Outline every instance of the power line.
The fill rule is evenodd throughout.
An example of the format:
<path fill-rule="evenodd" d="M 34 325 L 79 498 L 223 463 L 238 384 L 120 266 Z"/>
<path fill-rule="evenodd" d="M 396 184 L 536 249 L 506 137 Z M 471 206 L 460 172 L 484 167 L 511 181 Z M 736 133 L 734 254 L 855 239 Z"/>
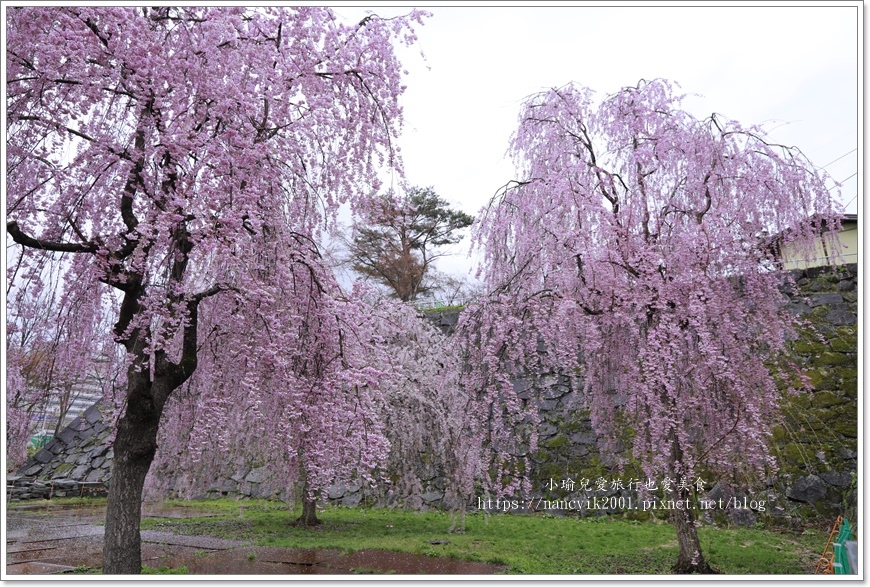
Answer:
<path fill-rule="evenodd" d="M 857 170 L 856 172 L 844 179 L 837 183 L 841 183 L 841 184 L 846 181 L 847 181 L 853 177 L 855 177 L 857 174 Z"/>
<path fill-rule="evenodd" d="M 857 151 L 857 147 L 852 150 L 834 160 L 822 167 L 822 169 L 824 169 L 836 162 L 853 153 Z"/>

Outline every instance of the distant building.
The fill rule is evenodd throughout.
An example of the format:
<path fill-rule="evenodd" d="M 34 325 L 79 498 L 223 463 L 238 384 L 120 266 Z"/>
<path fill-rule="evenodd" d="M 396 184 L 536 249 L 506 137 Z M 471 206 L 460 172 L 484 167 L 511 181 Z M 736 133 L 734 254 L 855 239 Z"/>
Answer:
<path fill-rule="evenodd" d="M 69 425 L 74 419 L 82 414 L 87 408 L 103 399 L 103 387 L 98 378 L 99 367 L 109 363 L 106 357 L 96 359 L 94 372 L 85 374 L 81 380 L 73 384 L 68 397 L 64 398 L 64 394 L 58 392 L 50 393 L 43 406 L 33 411 L 34 434 L 30 441 L 35 444 L 43 444 L 52 437 L 56 428 L 61 429 Z M 61 404 L 67 404 L 66 412 L 62 414 Z"/>
<path fill-rule="evenodd" d="M 783 269 L 804 269 L 815 267 L 829 266 L 835 263 L 840 265 L 858 262 L 858 214 L 845 214 L 841 222 L 841 227 L 839 231 L 826 230 L 822 226 L 822 235 L 816 239 L 814 250 L 809 259 L 804 261 L 803 255 L 798 255 L 788 246 L 780 246 L 776 244 L 778 256 L 781 261 Z"/>

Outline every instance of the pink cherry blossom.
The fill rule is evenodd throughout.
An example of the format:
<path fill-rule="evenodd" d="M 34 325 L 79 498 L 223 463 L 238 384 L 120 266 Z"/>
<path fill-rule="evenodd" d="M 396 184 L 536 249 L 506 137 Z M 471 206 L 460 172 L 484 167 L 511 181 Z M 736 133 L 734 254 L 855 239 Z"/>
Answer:
<path fill-rule="evenodd" d="M 796 149 L 773 144 L 760 127 L 745 127 L 716 114 L 700 121 L 681 108 L 676 86 L 661 79 L 626 88 L 597 102 L 590 90 L 572 84 L 533 96 L 524 103 L 511 149 L 520 178 L 508 184 L 479 216 L 474 239 L 485 260 L 481 269 L 492 294 L 466 319 L 473 339 L 470 379 L 493 407 L 492 441 L 508 446 L 511 429 L 533 417 L 517 399 L 510 378 L 551 369 L 583 378 L 583 393 L 604 450 L 615 451 L 625 439 L 632 448 L 630 455 L 650 478 L 710 476 L 737 484 L 772 472 L 768 443 L 781 396 L 775 381 L 777 360 L 792 326 L 779 290 L 789 278 L 781 273 L 771 235 L 779 236 L 779 244 L 809 255 L 820 226 L 836 227 L 839 220 L 823 174 Z M 705 570 L 706 562 L 691 555 L 699 547 L 690 510 L 673 515 L 680 541 L 679 570 Z M 516 449 L 497 453 L 497 461 L 520 465 Z M 495 489 L 516 490 L 515 479 Z M 533 429 L 525 441 L 534 443 Z"/>
<path fill-rule="evenodd" d="M 7 235 L 24 248 L 25 264 L 34 269 L 42 255 L 66 255 L 54 300 L 75 299 L 87 290 L 92 305 L 111 309 L 111 334 L 125 353 L 125 393 L 118 394 L 114 470 L 110 489 L 104 548 L 104 570 L 108 573 L 139 573 L 139 506 L 144 481 L 155 452 L 160 420 L 176 389 L 188 385 L 200 366 L 224 370 L 243 395 L 254 386 L 271 385 L 276 397 L 294 398 L 284 410 L 261 407 L 297 449 L 311 484 L 330 477 L 327 439 L 366 437 L 359 460 L 376 462 L 385 449 L 379 430 L 368 423 L 371 399 L 359 390 L 378 375 L 364 371 L 343 336 L 351 336 L 354 319 L 318 253 L 318 242 L 342 204 L 363 205 L 383 168 L 400 169 L 400 154 L 395 142 L 401 127 L 401 69 L 392 44 L 414 42 L 413 25 L 425 15 L 414 10 L 407 17 L 385 20 L 373 16 L 354 24 L 343 24 L 325 8 L 141 7 L 12 7 L 7 19 Z M 209 405 L 196 425 L 205 427 L 221 405 Z M 235 329 L 245 340 L 222 335 Z"/>

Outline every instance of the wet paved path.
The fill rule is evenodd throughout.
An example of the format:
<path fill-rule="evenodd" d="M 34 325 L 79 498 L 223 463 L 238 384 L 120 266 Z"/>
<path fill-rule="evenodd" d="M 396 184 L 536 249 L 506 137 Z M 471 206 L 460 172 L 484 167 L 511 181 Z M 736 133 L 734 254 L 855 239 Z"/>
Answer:
<path fill-rule="evenodd" d="M 142 560 L 146 566 L 176 568 L 185 565 L 190 574 L 223 574 L 246 575 L 273 574 L 344 574 L 364 572 L 410 574 L 492 574 L 504 568 L 494 565 L 414 554 L 372 550 L 363 550 L 348 554 L 332 549 L 297 549 L 273 547 L 255 547 L 246 542 L 202 536 L 175 535 L 170 532 L 147 530 L 142 532 Z M 35 507 L 25 505 L 7 507 L 6 533 L 7 575 L 65 573 L 79 566 L 98 567 L 102 565 L 102 548 L 104 508 L 43 506 Z M 189 517 L 193 514 L 187 510 L 181 515 L 171 510 L 149 509 L 143 512 L 143 517 Z"/>

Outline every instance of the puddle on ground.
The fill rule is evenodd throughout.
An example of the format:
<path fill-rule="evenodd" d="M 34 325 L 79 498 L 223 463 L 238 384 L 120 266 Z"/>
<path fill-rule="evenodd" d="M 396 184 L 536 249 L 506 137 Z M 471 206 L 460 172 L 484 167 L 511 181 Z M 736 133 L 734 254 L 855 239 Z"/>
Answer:
<path fill-rule="evenodd" d="M 30 562 L 17 564 L 7 563 L 7 575 L 31 575 L 54 574 L 62 573 L 73 570 L 73 567 L 39 562 Z"/>
<path fill-rule="evenodd" d="M 352 574 L 356 573 L 375 574 L 451 574 L 458 575 L 491 574 L 505 570 L 503 566 L 416 554 L 377 550 L 361 550 L 346 555 L 336 549 L 308 549 L 269 547 L 242 547 L 218 553 L 205 553 L 201 552 L 172 555 L 155 566 L 165 565 L 171 568 L 186 566 L 190 574 L 235 574 L 248 575 L 271 574 Z"/>
<path fill-rule="evenodd" d="M 363 550 L 347 554 L 331 549 L 302 549 L 271 547 L 237 547 L 230 550 L 212 551 L 177 545 L 144 543 L 142 549 L 143 564 L 156 568 L 165 566 L 171 568 L 187 567 L 189 573 L 198 575 L 325 574 L 444 574 L 463 575 L 492 574 L 504 570 L 503 566 L 422 555 L 378 550 Z M 69 539 L 50 549 L 39 549 L 10 551 L 7 560 L 7 574 L 42 574 L 63 572 L 79 566 L 98 567 L 102 564 L 101 541 L 86 545 L 80 540 Z"/>
<path fill-rule="evenodd" d="M 177 536 L 167 532 L 145 531 L 142 535 L 142 560 L 146 566 L 176 568 L 185 566 L 190 574 L 215 575 L 316 574 L 320 575 L 361 573 L 372 574 L 386 573 L 439 575 L 443 574 L 464 575 L 491 574 L 504 570 L 504 566 L 416 554 L 377 550 L 362 550 L 347 554 L 337 549 L 310 549 L 246 546 L 241 542 L 202 536 Z M 10 508 L 7 512 L 7 575 L 55 574 L 68 572 L 76 567 L 100 567 L 102 563 L 102 520 L 106 508 L 42 506 L 38 508 Z M 194 517 L 198 513 L 184 508 L 146 507 L 145 514 L 149 517 Z"/>
<path fill-rule="evenodd" d="M 505 570 L 506 566 L 448 558 L 379 550 L 361 550 L 341 558 L 346 563 L 357 569 L 370 569 L 382 572 L 394 572 L 398 574 L 461 574 L 465 575 L 480 574 L 491 574 Z"/>
<path fill-rule="evenodd" d="M 62 569 L 54 570 L 39 570 L 42 564 L 52 565 L 71 568 L 83 565 L 90 566 L 89 561 L 96 560 L 102 561 L 102 536 L 80 536 L 73 538 L 56 539 L 47 541 L 27 542 L 23 541 L 7 544 L 7 574 L 41 574 L 58 572 Z"/>

